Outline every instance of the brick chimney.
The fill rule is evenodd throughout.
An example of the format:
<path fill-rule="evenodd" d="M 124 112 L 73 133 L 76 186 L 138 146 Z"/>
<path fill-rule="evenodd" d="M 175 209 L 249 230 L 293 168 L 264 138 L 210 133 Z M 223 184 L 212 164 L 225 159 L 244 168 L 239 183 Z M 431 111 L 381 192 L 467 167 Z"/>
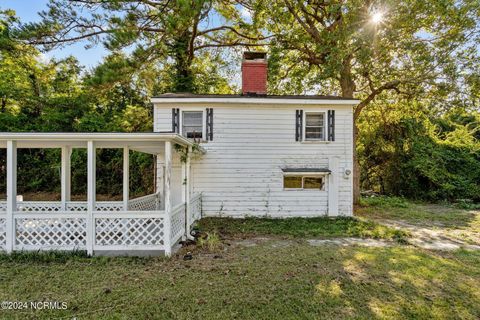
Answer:
<path fill-rule="evenodd" d="M 267 92 L 267 67 L 266 52 L 244 52 L 243 56 L 242 67 L 242 95 L 250 95 L 254 94 L 265 95 Z"/>

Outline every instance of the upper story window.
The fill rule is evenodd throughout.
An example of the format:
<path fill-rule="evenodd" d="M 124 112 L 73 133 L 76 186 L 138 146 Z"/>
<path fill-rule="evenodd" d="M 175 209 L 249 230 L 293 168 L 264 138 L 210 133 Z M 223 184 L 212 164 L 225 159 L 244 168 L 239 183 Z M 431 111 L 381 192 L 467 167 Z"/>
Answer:
<path fill-rule="evenodd" d="M 325 141 L 325 112 L 305 112 L 305 122 L 304 128 L 305 140 L 316 141 Z"/>
<path fill-rule="evenodd" d="M 203 111 L 184 111 L 182 114 L 182 135 L 188 138 L 197 139 L 203 139 Z"/>

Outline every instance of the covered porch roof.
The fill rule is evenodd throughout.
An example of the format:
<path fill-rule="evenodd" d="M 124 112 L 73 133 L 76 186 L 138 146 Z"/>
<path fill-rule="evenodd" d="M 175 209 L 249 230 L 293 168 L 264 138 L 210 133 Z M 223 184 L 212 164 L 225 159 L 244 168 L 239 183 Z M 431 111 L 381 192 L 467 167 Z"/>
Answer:
<path fill-rule="evenodd" d="M 8 133 L 2 132 L 0 135 L 0 148 L 7 148 L 7 141 L 16 141 L 17 148 L 59 148 L 63 147 L 82 148 L 87 148 L 89 141 L 93 141 L 96 148 L 122 148 L 127 147 L 132 150 L 156 155 L 162 153 L 165 149 L 165 142 L 171 142 L 185 147 L 192 146 L 194 142 L 178 134 L 172 133 L 121 133 L 117 132 L 101 133 L 79 133 L 75 132 L 63 133 L 46 133 L 28 132 Z M 201 152 L 206 152 L 203 148 L 199 147 Z"/>

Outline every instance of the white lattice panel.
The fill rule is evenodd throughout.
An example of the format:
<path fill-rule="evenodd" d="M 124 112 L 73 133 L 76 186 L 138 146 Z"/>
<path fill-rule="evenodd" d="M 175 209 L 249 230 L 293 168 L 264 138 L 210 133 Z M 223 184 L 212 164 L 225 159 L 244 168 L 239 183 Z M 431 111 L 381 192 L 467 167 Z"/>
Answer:
<path fill-rule="evenodd" d="M 105 201 L 95 202 L 95 211 L 114 212 L 123 211 L 123 202 L 117 201 L 111 201 L 109 202 Z M 80 212 L 82 212 L 87 211 L 88 207 L 87 202 L 68 202 L 67 205 L 67 211 Z"/>
<path fill-rule="evenodd" d="M 0 249 L 1 249 L 5 248 L 6 244 L 6 220 L 4 217 L 0 217 Z"/>
<path fill-rule="evenodd" d="M 67 202 L 66 205 L 66 210 L 72 212 L 82 212 L 87 211 L 88 205 L 87 207 L 87 202 Z"/>
<path fill-rule="evenodd" d="M 6 211 L 7 206 L 6 202 L 2 202 L 4 201 L 0 202 L 0 212 L 2 212 Z"/>
<path fill-rule="evenodd" d="M 96 245 L 110 246 L 146 245 L 164 245 L 164 218 L 96 218 L 95 221 L 95 240 Z"/>
<path fill-rule="evenodd" d="M 123 211 L 124 209 L 123 202 L 117 202 L 96 202 L 95 207 L 96 211 L 110 212 L 114 212 Z"/>
<path fill-rule="evenodd" d="M 158 194 L 153 194 L 130 200 L 128 206 L 129 210 L 134 211 L 154 211 L 158 209 Z"/>
<path fill-rule="evenodd" d="M 192 223 L 195 221 L 200 219 L 201 218 L 202 204 L 202 199 L 201 194 L 196 194 L 191 198 L 190 205 L 190 218 Z"/>
<path fill-rule="evenodd" d="M 79 248 L 84 248 L 86 245 L 86 219 L 80 218 L 16 218 L 16 235 L 15 246 L 26 247 L 67 249 L 72 247 Z"/>
<path fill-rule="evenodd" d="M 62 211 L 62 206 L 60 202 L 38 201 L 30 201 L 26 202 L 18 202 L 17 205 L 17 211 L 26 212 L 55 212 Z"/>
<path fill-rule="evenodd" d="M 171 222 L 171 236 L 172 242 L 176 242 L 183 234 L 185 229 L 185 206 L 184 205 L 176 207 L 172 213 Z"/>

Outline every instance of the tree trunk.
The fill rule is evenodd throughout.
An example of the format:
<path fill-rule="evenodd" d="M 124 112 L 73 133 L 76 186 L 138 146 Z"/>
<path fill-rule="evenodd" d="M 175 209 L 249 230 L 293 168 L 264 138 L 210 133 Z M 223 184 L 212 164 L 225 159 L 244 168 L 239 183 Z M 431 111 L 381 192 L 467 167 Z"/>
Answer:
<path fill-rule="evenodd" d="M 354 112 L 353 127 L 353 204 L 355 205 L 359 204 L 360 198 L 360 166 L 358 161 L 358 157 L 356 149 L 356 145 L 358 134 L 357 118 L 358 118 Z M 354 80 L 351 71 L 351 63 L 352 57 L 348 55 L 342 63 L 342 67 L 340 73 L 340 84 L 342 92 L 342 97 L 348 98 L 352 98 L 356 88 Z"/>
<path fill-rule="evenodd" d="M 189 51 L 190 33 L 186 33 L 177 38 L 173 46 L 176 74 L 174 82 L 173 92 L 195 92 L 194 83 L 194 78 L 191 69 L 192 57 Z"/>
<path fill-rule="evenodd" d="M 353 133 L 353 204 L 357 206 L 360 202 L 360 165 L 358 160 L 358 156 L 356 148 L 358 133 L 357 119 L 354 118 Z"/>
<path fill-rule="evenodd" d="M 4 113 L 5 113 L 6 109 L 6 106 L 7 100 L 5 96 L 3 99 L 2 97 L 1 108 L 1 112 Z"/>

